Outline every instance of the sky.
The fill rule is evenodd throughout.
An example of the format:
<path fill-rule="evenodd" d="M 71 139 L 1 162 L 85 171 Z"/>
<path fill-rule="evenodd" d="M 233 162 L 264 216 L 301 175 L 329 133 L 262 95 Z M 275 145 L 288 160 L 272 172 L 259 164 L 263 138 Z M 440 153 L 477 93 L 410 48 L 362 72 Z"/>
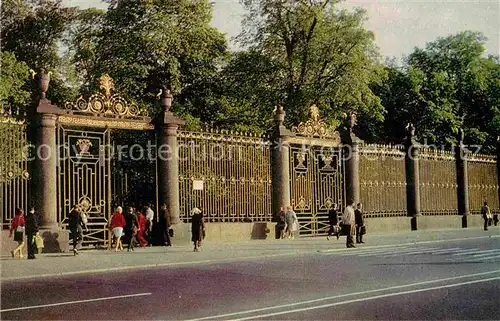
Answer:
<path fill-rule="evenodd" d="M 348 9 L 359 7 L 367 10 L 369 18 L 365 25 L 367 29 L 375 32 L 375 40 L 383 56 L 400 58 L 411 53 L 415 47 L 423 48 L 427 42 L 466 30 L 480 31 L 487 37 L 486 50 L 488 54 L 500 55 L 500 1 L 496 0 L 347 0 L 339 6 Z M 241 29 L 241 21 L 245 12 L 238 0 L 211 0 L 215 3 L 213 25 L 231 38 L 237 35 Z M 107 8 L 100 0 L 64 0 L 65 5 L 78 6 L 82 8 L 94 7 Z"/>

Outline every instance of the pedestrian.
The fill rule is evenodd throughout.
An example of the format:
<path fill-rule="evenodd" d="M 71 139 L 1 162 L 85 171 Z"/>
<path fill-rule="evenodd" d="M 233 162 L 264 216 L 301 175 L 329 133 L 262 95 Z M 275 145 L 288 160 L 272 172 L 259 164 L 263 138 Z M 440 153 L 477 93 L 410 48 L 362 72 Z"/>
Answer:
<path fill-rule="evenodd" d="M 481 212 L 484 222 L 484 230 L 486 231 L 488 230 L 488 226 L 491 225 L 491 221 L 490 220 L 492 219 L 491 212 L 489 208 L 488 203 L 485 201 L 483 206 L 481 210 Z"/>
<path fill-rule="evenodd" d="M 23 259 L 24 257 L 23 253 L 24 245 L 25 224 L 25 220 L 23 210 L 18 207 L 15 212 L 15 215 L 11 223 L 9 238 L 10 237 L 14 236 L 14 240 L 18 243 L 17 247 L 11 252 L 12 257 L 15 258 L 17 253 L 19 253 L 19 259 Z"/>
<path fill-rule="evenodd" d="M 329 229 L 327 237 L 328 241 L 330 236 L 335 235 L 338 241 L 340 234 L 338 223 L 338 219 L 337 204 L 333 203 L 331 206 L 330 210 L 328 211 Z"/>
<path fill-rule="evenodd" d="M 35 237 L 38 232 L 38 221 L 34 211 L 35 210 L 28 212 L 25 219 L 25 228 L 27 237 L 27 241 L 28 259 L 36 259 L 35 254 L 37 251 L 37 249 L 35 241 Z"/>
<path fill-rule="evenodd" d="M 148 242 L 146 238 L 146 218 L 144 214 L 142 212 L 138 211 L 137 213 L 138 223 L 139 228 L 138 229 L 137 238 L 139 242 L 141 247 L 143 247 L 147 246 Z"/>
<path fill-rule="evenodd" d="M 291 206 L 287 206 L 287 211 L 285 215 L 286 227 L 286 231 L 285 233 L 287 238 L 294 238 L 294 234 L 298 229 L 298 219 L 296 214 Z"/>
<path fill-rule="evenodd" d="M 205 224 L 201 210 L 197 208 L 192 209 L 191 223 L 192 241 L 194 244 L 194 252 L 198 252 L 200 250 L 202 243 L 202 241 L 205 236 Z"/>
<path fill-rule="evenodd" d="M 151 244 L 152 240 L 152 233 L 154 216 L 154 212 L 149 204 L 146 208 L 145 215 L 146 213 L 146 239 L 147 239 L 150 246 L 153 244 Z"/>
<path fill-rule="evenodd" d="M 88 231 L 87 225 L 81 212 L 78 205 L 74 205 L 69 215 L 69 227 L 73 242 L 73 252 L 75 256 L 79 254 L 78 250 L 81 246 L 83 242 L 83 228 Z"/>
<path fill-rule="evenodd" d="M 172 246 L 169 230 L 171 226 L 171 217 L 166 204 L 163 204 L 161 208 L 160 215 L 160 225 L 162 228 L 163 238 L 162 242 L 168 246 Z"/>
<path fill-rule="evenodd" d="M 283 239 L 284 237 L 284 232 L 286 225 L 286 213 L 283 206 L 281 206 L 279 211 L 276 216 L 277 226 L 276 224 L 277 235 L 279 239 Z"/>
<path fill-rule="evenodd" d="M 347 236 L 346 241 L 346 247 L 349 248 L 355 248 L 353 240 L 353 234 L 355 226 L 355 217 L 354 202 L 350 203 L 345 209 L 342 217 L 342 221 L 343 227 Z"/>
<path fill-rule="evenodd" d="M 364 234 L 366 229 L 365 224 L 364 217 L 362 211 L 362 204 L 358 203 L 356 207 L 355 214 L 356 234 L 356 243 L 365 243 L 362 239 L 363 235 Z"/>
<path fill-rule="evenodd" d="M 116 210 L 111 217 L 110 222 L 110 230 L 113 235 L 115 239 L 115 251 L 118 251 L 118 249 L 123 250 L 123 248 L 121 238 L 123 234 L 123 229 L 126 225 L 126 222 L 124 217 L 122 213 L 123 211 L 122 207 L 118 206 Z"/>
<path fill-rule="evenodd" d="M 126 217 L 126 222 L 127 232 L 126 232 L 129 238 L 128 248 L 127 251 L 129 252 L 130 250 L 134 251 L 134 248 L 137 242 L 137 235 L 139 226 L 138 225 L 138 219 L 135 211 L 133 207 L 129 207 L 128 209 L 128 213 Z"/>

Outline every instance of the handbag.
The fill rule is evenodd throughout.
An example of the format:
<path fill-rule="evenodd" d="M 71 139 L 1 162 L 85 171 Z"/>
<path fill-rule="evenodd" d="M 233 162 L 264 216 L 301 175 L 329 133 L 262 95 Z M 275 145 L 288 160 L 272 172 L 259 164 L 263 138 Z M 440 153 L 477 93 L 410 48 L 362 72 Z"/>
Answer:
<path fill-rule="evenodd" d="M 365 226 L 361 226 L 360 233 L 362 235 L 366 234 L 366 227 Z"/>
<path fill-rule="evenodd" d="M 18 227 L 17 225 L 16 232 L 20 233 L 24 233 L 25 231 L 25 226 L 23 226 L 19 225 Z"/>

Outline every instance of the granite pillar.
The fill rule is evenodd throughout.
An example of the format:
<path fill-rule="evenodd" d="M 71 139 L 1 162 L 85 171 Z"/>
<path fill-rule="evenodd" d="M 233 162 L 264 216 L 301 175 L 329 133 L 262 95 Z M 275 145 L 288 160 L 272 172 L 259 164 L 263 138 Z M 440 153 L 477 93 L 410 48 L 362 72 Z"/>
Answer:
<path fill-rule="evenodd" d="M 461 217 L 462 223 L 462 228 L 467 228 L 467 215 L 469 215 L 469 203 L 468 180 L 468 170 L 467 157 L 468 151 L 463 143 L 463 131 L 460 131 L 459 144 L 455 148 L 456 171 L 457 187 L 457 197 L 458 213 Z"/>
<path fill-rule="evenodd" d="M 286 207 L 291 205 L 290 178 L 290 148 L 288 140 L 295 135 L 295 134 L 288 130 L 283 124 L 285 117 L 285 112 L 281 106 L 276 112 L 274 119 L 275 121 L 275 127 L 273 128 L 272 137 L 273 141 L 271 155 L 272 159 L 271 163 L 272 179 L 272 211 L 275 216 L 279 211 L 280 207 Z"/>
<path fill-rule="evenodd" d="M 419 167 L 419 161 L 420 145 L 415 138 L 415 129 L 411 123 L 408 127 L 408 135 L 405 144 L 406 149 L 405 162 L 406 182 L 407 214 L 411 219 L 411 230 L 417 230 L 417 217 L 421 215 L 420 194 Z"/>
<path fill-rule="evenodd" d="M 164 88 L 161 100 L 162 112 L 157 122 L 158 140 L 157 152 L 158 162 L 158 188 L 159 206 L 166 205 L 171 217 L 171 224 L 178 224 L 180 221 L 180 209 L 179 176 L 179 158 L 177 138 L 177 131 L 180 126 L 185 124 L 185 121 L 177 117 L 170 111 L 172 100 L 172 96 L 168 90 Z"/>

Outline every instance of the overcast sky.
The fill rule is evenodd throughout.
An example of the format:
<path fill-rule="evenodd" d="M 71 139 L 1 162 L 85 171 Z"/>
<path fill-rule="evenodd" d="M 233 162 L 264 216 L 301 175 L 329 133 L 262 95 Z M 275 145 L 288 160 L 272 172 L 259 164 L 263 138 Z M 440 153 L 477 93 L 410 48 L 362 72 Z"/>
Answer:
<path fill-rule="evenodd" d="M 399 58 L 410 53 L 414 47 L 424 47 L 426 43 L 440 37 L 466 30 L 473 30 L 482 32 L 489 39 L 486 45 L 487 53 L 496 55 L 500 53 L 500 1 L 496 0 L 347 0 L 340 6 L 346 8 L 362 7 L 368 11 L 369 19 L 366 23 L 366 28 L 375 33 L 376 41 L 382 55 Z M 237 35 L 241 29 L 241 19 L 244 12 L 238 0 L 213 0 L 215 4 L 213 25 L 225 33 L 229 38 Z M 99 0 L 63 0 L 67 5 L 78 6 L 83 8 L 94 7 L 106 8 Z"/>

